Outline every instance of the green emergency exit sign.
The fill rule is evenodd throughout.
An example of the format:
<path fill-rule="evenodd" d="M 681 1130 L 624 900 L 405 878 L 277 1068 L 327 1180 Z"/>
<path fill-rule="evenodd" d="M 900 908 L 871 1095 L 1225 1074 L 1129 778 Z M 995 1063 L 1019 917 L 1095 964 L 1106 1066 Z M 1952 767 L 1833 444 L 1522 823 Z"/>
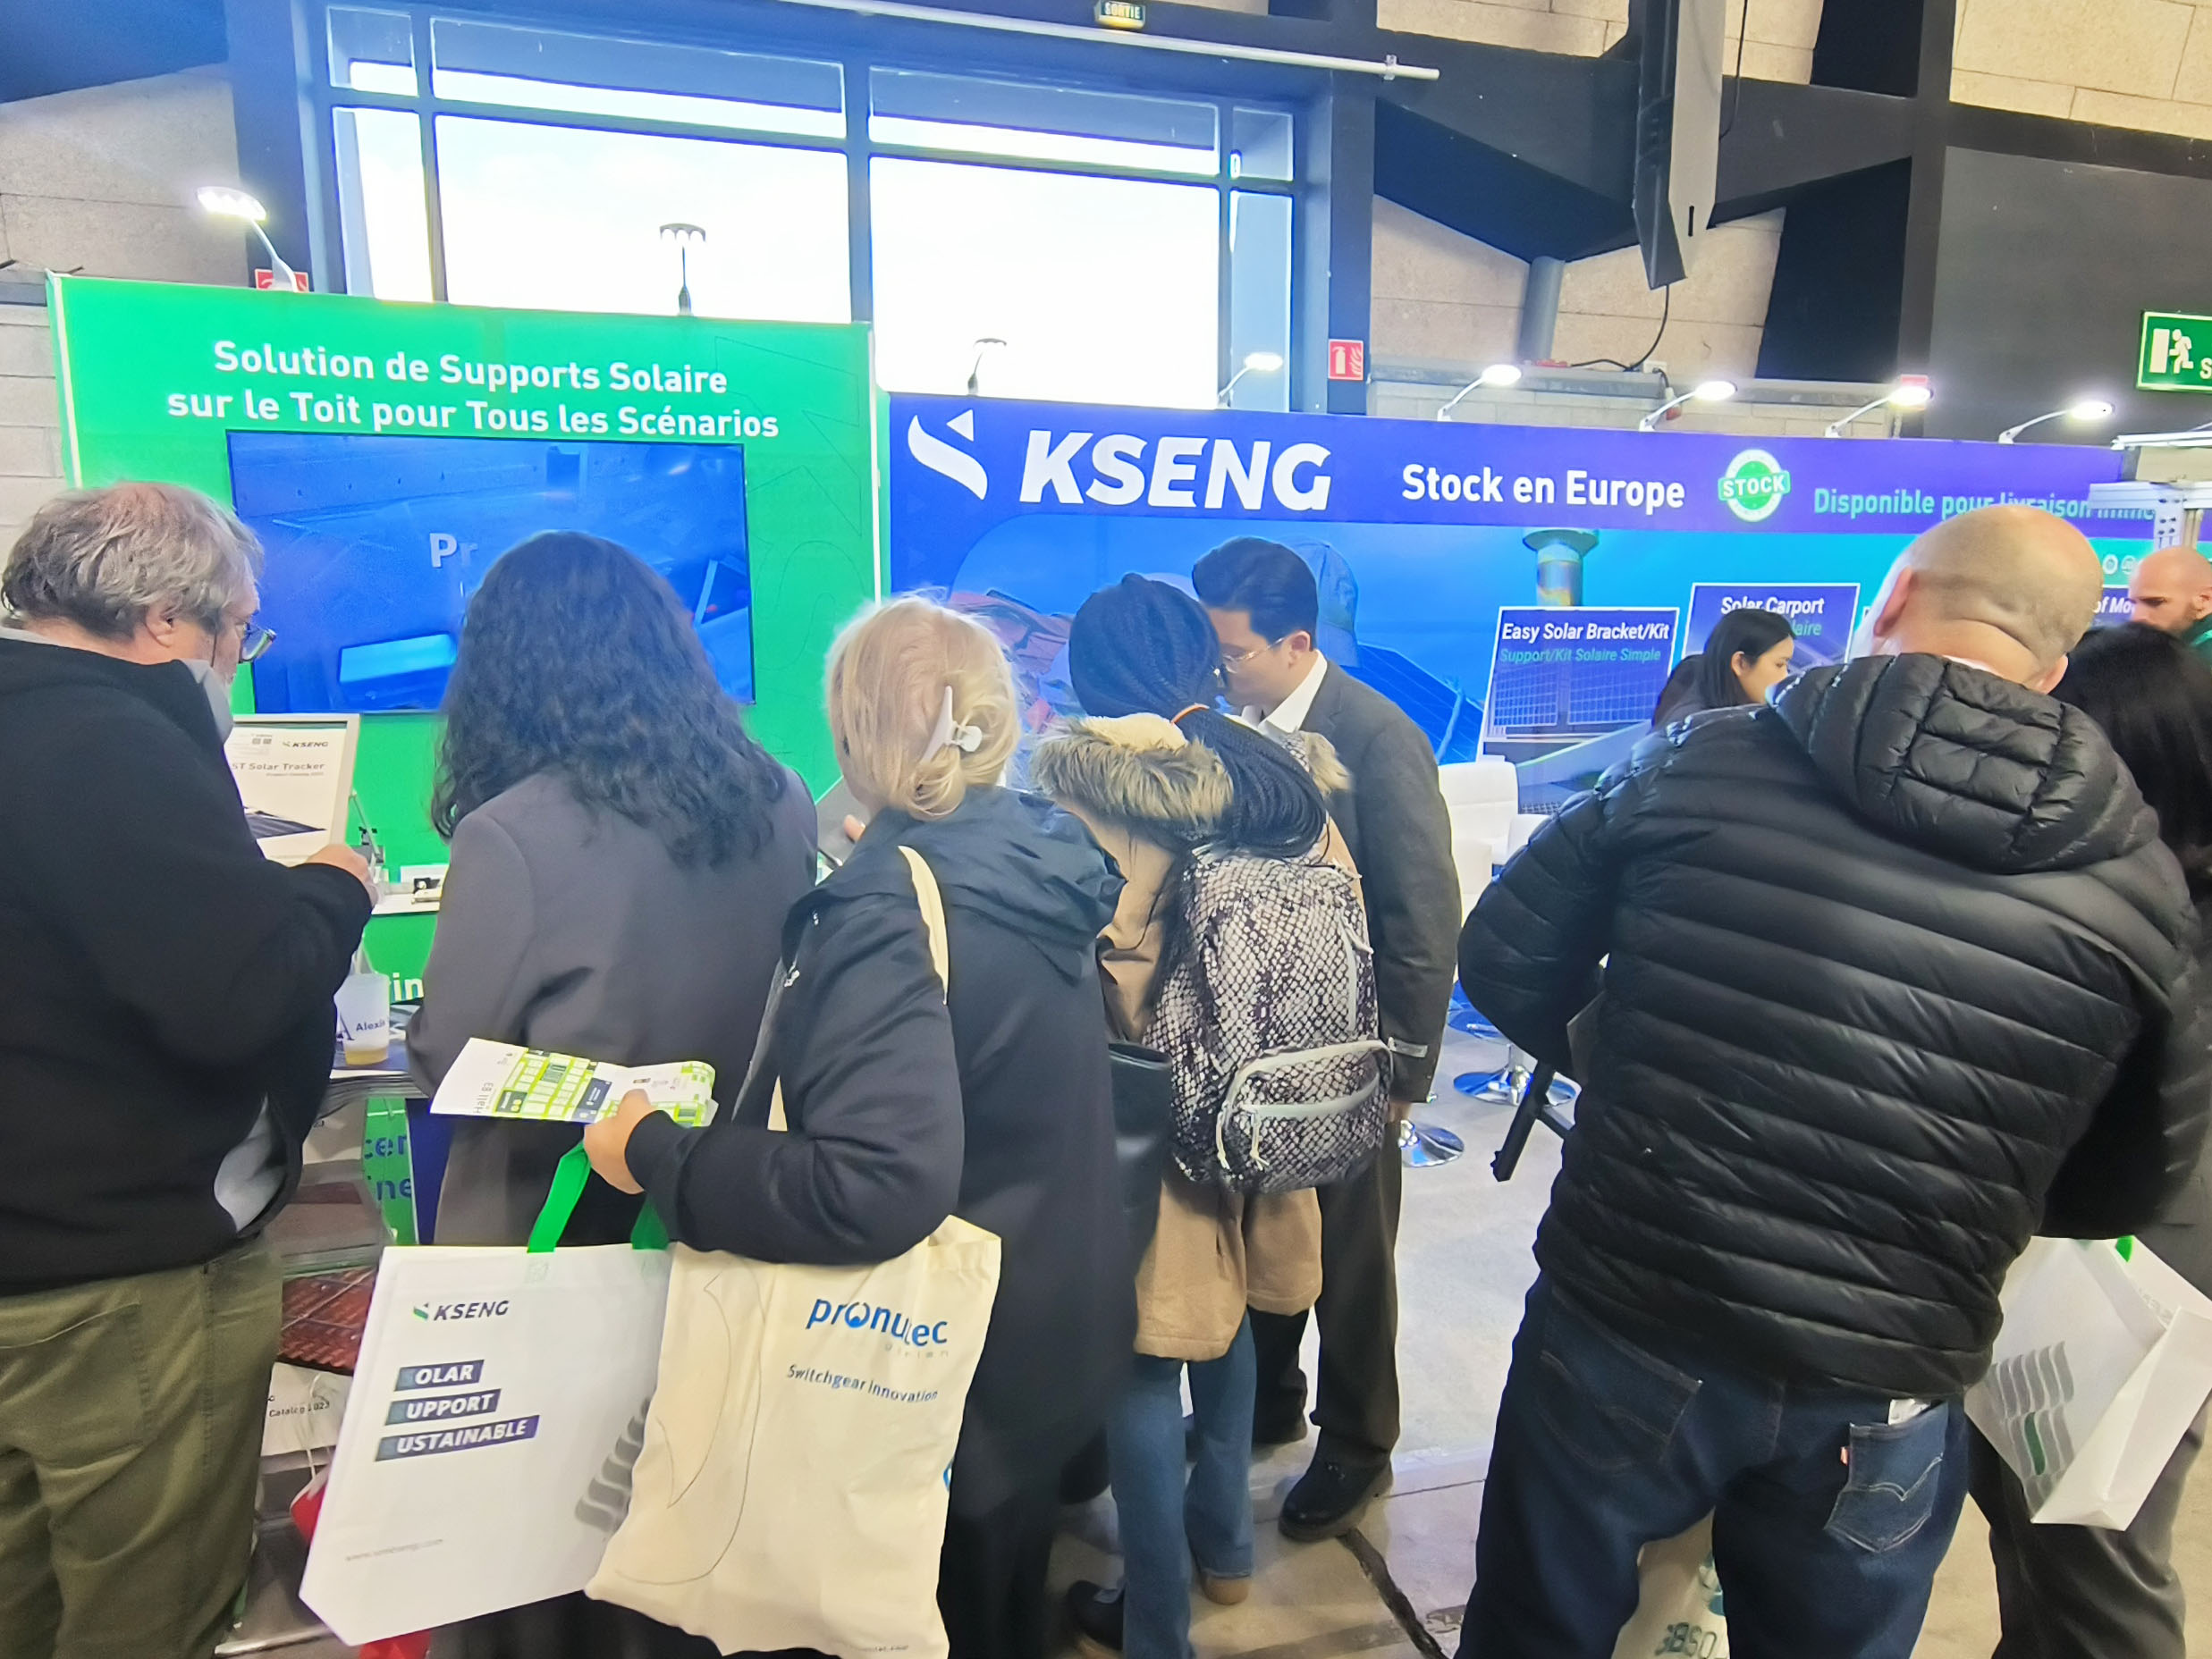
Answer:
<path fill-rule="evenodd" d="M 2138 381 L 2139 389 L 2212 392 L 2212 317 L 2147 312 L 2143 316 Z"/>

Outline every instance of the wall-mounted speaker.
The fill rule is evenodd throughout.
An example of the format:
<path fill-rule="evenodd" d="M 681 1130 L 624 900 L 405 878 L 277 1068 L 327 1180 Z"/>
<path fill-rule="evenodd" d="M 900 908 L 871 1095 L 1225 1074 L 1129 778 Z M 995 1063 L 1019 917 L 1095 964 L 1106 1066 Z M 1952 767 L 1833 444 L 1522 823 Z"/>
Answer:
<path fill-rule="evenodd" d="M 1634 187 L 1634 218 L 1650 288 L 1660 289 L 1686 277 L 1693 266 L 1700 240 L 1708 233 L 1716 194 L 1724 59 L 1725 0 L 1635 0 L 1631 31 L 1641 46 Z"/>

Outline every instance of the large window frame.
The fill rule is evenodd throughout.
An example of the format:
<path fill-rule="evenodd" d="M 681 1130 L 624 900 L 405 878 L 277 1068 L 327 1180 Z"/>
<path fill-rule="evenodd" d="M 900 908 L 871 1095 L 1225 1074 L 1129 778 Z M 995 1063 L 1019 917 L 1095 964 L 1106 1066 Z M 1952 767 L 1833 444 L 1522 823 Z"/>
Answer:
<path fill-rule="evenodd" d="M 1212 91 L 1028 65 L 995 42 L 960 38 L 961 56 L 903 49 L 895 54 L 859 53 L 804 32 L 731 28 L 711 36 L 682 26 L 656 27 L 576 13 L 557 16 L 475 9 L 467 4 L 409 4 L 401 0 L 307 0 L 294 14 L 303 121 L 310 163 L 308 174 L 317 267 L 342 286 L 344 270 L 336 112 L 380 108 L 414 114 L 420 138 L 431 299 L 447 299 L 445 236 L 438 168 L 438 120 L 442 115 L 532 126 L 634 133 L 839 153 L 845 156 L 851 316 L 857 323 L 874 317 L 870 196 L 871 164 L 877 156 L 1210 188 L 1215 192 L 1218 247 L 1217 384 L 1234 377 L 1232 220 L 1237 193 L 1288 198 L 1292 215 L 1289 303 L 1292 322 L 1281 384 L 1298 386 L 1310 331 L 1298 325 L 1308 307 L 1311 239 L 1301 227 L 1321 207 L 1321 187 L 1309 182 L 1312 105 L 1279 95 Z M 799 58 L 841 67 L 846 131 L 842 139 L 774 130 L 475 102 L 437 95 L 432 52 L 432 21 L 441 18 L 548 32 Z M 871 71 L 917 71 L 1212 105 L 1217 123 L 1216 164 L 1210 173 L 874 140 L 870 135 Z M 411 94 L 369 91 L 332 83 L 329 13 L 364 9 L 406 16 L 411 27 L 416 90 Z M 1239 176 L 1234 136 L 1237 109 L 1280 114 L 1291 123 L 1291 180 Z"/>

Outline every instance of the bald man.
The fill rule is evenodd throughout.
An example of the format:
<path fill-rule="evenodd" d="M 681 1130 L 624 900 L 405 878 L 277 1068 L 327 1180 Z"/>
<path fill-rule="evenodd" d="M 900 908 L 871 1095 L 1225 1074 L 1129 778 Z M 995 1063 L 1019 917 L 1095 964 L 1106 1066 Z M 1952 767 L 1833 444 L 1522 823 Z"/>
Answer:
<path fill-rule="evenodd" d="M 2201 659 L 2212 663 L 2212 562 L 2193 546 L 2163 548 L 2143 558 L 2129 582 L 2132 620 L 2154 626 L 2182 639 Z"/>
<path fill-rule="evenodd" d="M 1904 552 L 1873 603 L 1855 661 L 1812 670 L 1760 708 L 1712 712 L 1657 735 L 1546 826 L 1484 894 L 1461 935 L 1460 984 L 1510 1040 L 1572 1073 L 1566 1027 L 1576 1016 L 1583 1090 L 1536 1251 L 1541 1268 L 1515 1351 L 1488 1473 L 1460 1659 L 1607 1659 L 1638 1597 L 1637 1551 L 1710 1514 L 1736 1650 L 1801 1659 L 1909 1659 L 1966 1489 L 1969 1459 L 1961 1395 L 1988 1368 L 2005 1270 L 2035 1232 L 2110 1238 L 2149 1220 L 2190 1175 L 2212 1103 L 2212 1032 L 2191 965 L 2196 929 L 2182 880 L 2132 782 L 2091 721 L 2047 696 L 2098 603 L 2100 562 L 2077 531 L 2033 508 L 1997 507 L 1943 523 Z"/>

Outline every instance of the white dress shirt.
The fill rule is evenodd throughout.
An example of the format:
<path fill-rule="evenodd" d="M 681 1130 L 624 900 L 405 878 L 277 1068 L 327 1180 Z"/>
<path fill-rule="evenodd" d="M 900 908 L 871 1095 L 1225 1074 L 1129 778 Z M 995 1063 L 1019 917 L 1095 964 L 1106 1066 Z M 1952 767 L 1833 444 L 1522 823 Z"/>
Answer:
<path fill-rule="evenodd" d="M 1243 712 L 1244 720 L 1252 724 L 1265 724 L 1288 734 L 1301 731 L 1330 666 L 1328 659 L 1317 651 L 1313 662 L 1301 684 L 1271 712 L 1263 717 L 1256 705 L 1246 707 Z"/>

